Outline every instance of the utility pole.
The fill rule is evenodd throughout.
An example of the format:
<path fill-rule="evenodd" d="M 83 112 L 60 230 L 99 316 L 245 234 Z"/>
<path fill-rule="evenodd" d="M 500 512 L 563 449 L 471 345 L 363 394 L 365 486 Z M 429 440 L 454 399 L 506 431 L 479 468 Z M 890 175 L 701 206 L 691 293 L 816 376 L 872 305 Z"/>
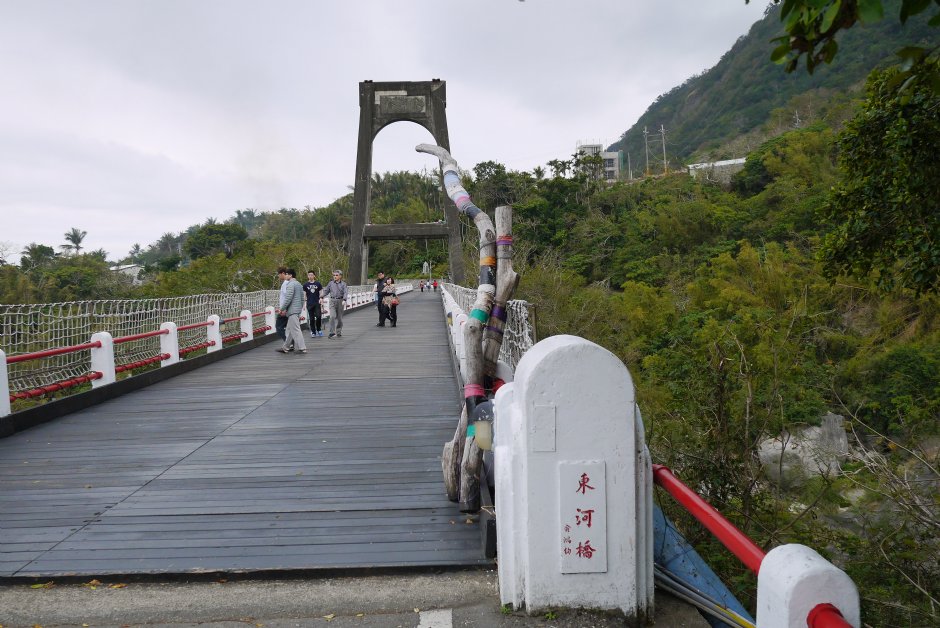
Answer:
<path fill-rule="evenodd" d="M 632 166 L 629 152 L 627 152 L 628 177 L 628 180 L 631 181 L 633 180 Z"/>
<path fill-rule="evenodd" d="M 666 156 L 666 143 L 665 145 L 666 131 L 663 125 L 661 123 L 661 134 L 663 154 L 663 162 L 664 160 L 663 173 L 668 175 L 668 162 Z"/>
<path fill-rule="evenodd" d="M 644 127 L 644 143 L 645 147 L 646 161 L 645 176 L 650 176 L 649 163 L 649 156 L 648 135 L 648 131 L 647 127 Z"/>

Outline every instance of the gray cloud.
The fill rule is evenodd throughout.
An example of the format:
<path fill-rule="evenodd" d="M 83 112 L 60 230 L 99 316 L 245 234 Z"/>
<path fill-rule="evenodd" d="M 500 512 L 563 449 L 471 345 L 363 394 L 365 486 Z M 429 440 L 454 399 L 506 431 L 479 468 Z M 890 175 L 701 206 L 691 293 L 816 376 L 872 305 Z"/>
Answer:
<path fill-rule="evenodd" d="M 0 3 L 0 71 L 5 91 L 0 103 L 0 207 L 4 224 L 0 239 L 21 248 L 33 240 L 55 246 L 72 225 L 88 231 L 87 246 L 107 249 L 114 258 L 124 255 L 133 243 L 149 244 L 166 231 L 179 231 L 208 217 L 225 218 L 239 208 L 276 209 L 282 206 L 324 205 L 347 192 L 355 170 L 359 80 L 447 80 L 449 123 L 453 153 L 466 168 L 489 158 L 521 170 L 572 154 L 577 140 L 615 141 L 658 95 L 714 64 L 763 12 L 760 5 L 724 0 L 664 0 L 640 3 L 621 0 L 416 0 L 398 3 L 372 0 L 343 3 L 279 0 L 262 3 L 246 0 L 89 0 L 85 2 L 33 0 Z M 423 128 L 405 124 L 385 128 L 375 142 L 374 170 L 434 168 L 431 159 L 413 152 L 413 145 L 431 138 Z"/>

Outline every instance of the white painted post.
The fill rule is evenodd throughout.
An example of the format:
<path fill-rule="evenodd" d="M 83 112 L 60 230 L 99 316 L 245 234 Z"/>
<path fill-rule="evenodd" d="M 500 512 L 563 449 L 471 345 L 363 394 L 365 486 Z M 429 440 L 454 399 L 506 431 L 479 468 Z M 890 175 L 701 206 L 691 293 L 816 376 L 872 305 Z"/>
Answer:
<path fill-rule="evenodd" d="M 238 314 L 242 318 L 239 322 L 240 326 L 240 333 L 247 334 L 241 338 L 241 343 L 250 342 L 253 338 L 253 322 L 252 311 L 245 309 Z"/>
<path fill-rule="evenodd" d="M 169 330 L 169 333 L 160 336 L 160 350 L 161 354 L 168 354 L 170 357 L 161 362 L 161 366 L 167 366 L 180 362 L 179 349 L 179 339 L 177 326 L 175 322 L 164 322 L 159 329 L 164 329 Z"/>
<path fill-rule="evenodd" d="M 11 405 L 9 397 L 10 393 L 6 355 L 4 351 L 0 348 L 0 394 L 3 394 L 0 398 L 0 418 L 11 414 Z"/>
<path fill-rule="evenodd" d="M 267 306 L 265 309 L 265 326 L 269 328 L 265 331 L 265 335 L 268 335 L 276 333 L 276 319 L 275 308 L 272 306 Z"/>
<path fill-rule="evenodd" d="M 756 624 L 761 628 L 806 628 L 809 612 L 820 604 L 828 603 L 838 608 L 847 622 L 855 628 L 860 626 L 860 606 L 858 592 L 850 577 L 810 548 L 796 543 L 779 546 L 769 551 L 761 563 L 758 578 Z"/>
<path fill-rule="evenodd" d="M 614 354 L 582 338 L 562 335 L 542 340 L 524 355 L 517 368 L 514 382 L 501 387 L 496 396 L 495 441 L 496 505 L 501 533 L 497 536 L 501 600 L 534 614 L 551 607 L 577 607 L 619 610 L 629 618 L 645 621 L 653 615 L 652 561 L 647 534 L 652 528 L 652 510 L 647 507 L 646 488 L 637 486 L 639 468 L 651 477 L 648 460 L 638 459 L 637 450 L 645 450 L 638 430 L 634 388 L 628 370 Z"/>
<path fill-rule="evenodd" d="M 207 348 L 207 353 L 210 353 L 221 350 L 223 346 L 221 331 L 221 316 L 213 314 L 208 317 L 208 322 L 213 323 L 206 327 L 207 331 L 207 342 L 212 343 Z"/>
<path fill-rule="evenodd" d="M 92 389 L 116 382 L 116 376 L 113 338 L 109 332 L 97 332 L 91 336 L 91 342 L 100 342 L 101 346 L 90 349 L 90 370 L 93 372 L 98 372 L 102 373 L 102 377 L 91 381 Z"/>
<path fill-rule="evenodd" d="M 454 317 L 454 338 L 457 357 L 461 374 L 466 382 L 467 377 L 467 372 L 466 355 L 464 339 L 464 327 L 468 319 L 467 315 L 461 311 Z"/>

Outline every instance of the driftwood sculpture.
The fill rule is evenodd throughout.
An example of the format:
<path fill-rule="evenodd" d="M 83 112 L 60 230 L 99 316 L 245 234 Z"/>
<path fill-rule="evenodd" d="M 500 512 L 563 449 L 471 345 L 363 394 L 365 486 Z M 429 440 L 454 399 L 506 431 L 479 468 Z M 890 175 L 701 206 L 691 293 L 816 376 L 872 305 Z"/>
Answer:
<path fill-rule="evenodd" d="M 473 220 L 479 230 L 480 272 L 476 298 L 464 329 L 467 372 L 464 387 L 465 404 L 453 439 L 444 446 L 442 465 L 447 496 L 452 501 L 458 501 L 462 512 L 477 512 L 480 508 L 480 472 L 482 464 L 482 451 L 476 443 L 474 426 L 477 421 L 493 421 L 492 403 L 487 400 L 487 387 L 491 389 L 506 320 L 506 305 L 518 283 L 518 276 L 511 268 L 511 208 L 498 207 L 496 213 L 499 226 L 499 239 L 488 215 L 473 204 L 467 192 L 460 182 L 457 164 L 448 151 L 438 146 L 421 144 L 415 150 L 437 156 L 441 164 L 445 189 L 459 211 Z"/>

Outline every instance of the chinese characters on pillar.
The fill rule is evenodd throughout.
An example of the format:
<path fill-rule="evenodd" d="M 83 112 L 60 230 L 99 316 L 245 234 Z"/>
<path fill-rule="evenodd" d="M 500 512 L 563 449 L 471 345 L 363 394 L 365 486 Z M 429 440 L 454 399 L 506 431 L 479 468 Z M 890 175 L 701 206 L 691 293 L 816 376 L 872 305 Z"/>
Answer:
<path fill-rule="evenodd" d="M 605 465 L 604 461 L 559 462 L 559 483 L 561 573 L 587 573 L 607 571 L 606 504 L 606 488 Z"/>

